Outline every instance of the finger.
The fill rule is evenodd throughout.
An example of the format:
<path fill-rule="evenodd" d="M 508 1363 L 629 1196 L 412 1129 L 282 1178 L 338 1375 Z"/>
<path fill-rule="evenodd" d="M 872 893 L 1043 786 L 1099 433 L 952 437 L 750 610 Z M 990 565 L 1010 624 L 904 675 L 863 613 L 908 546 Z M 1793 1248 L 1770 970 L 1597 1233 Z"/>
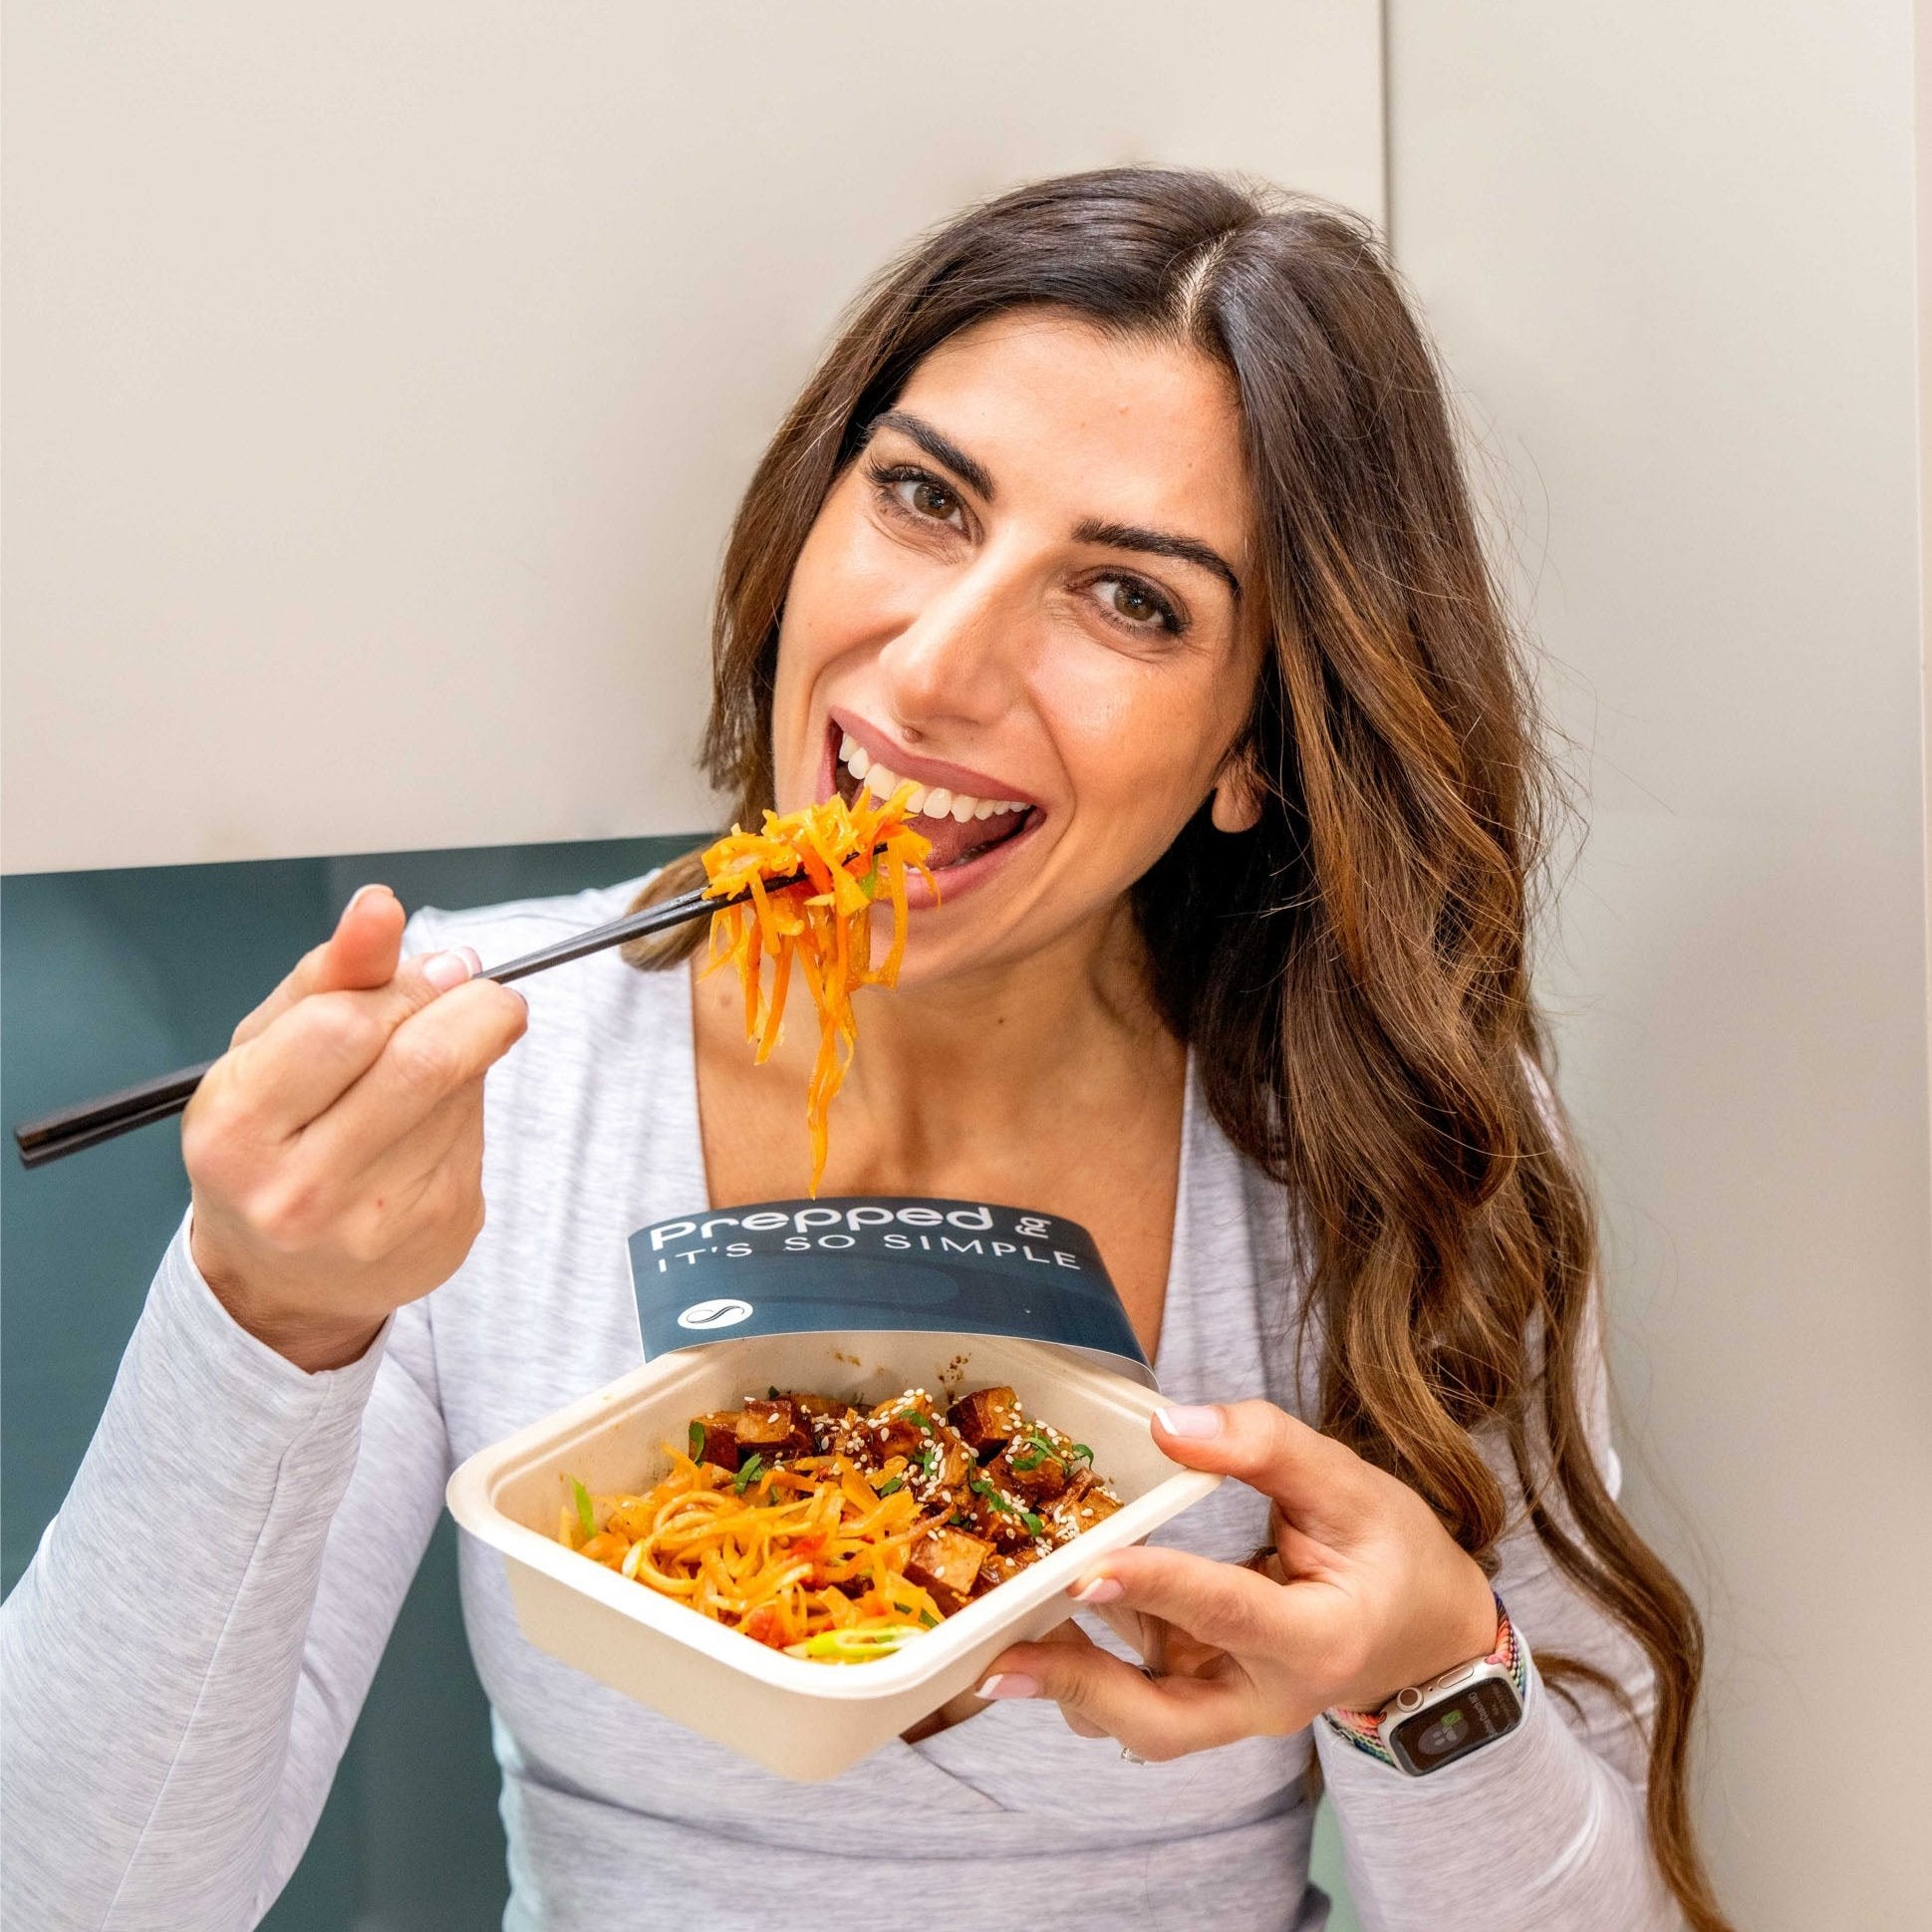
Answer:
<path fill-rule="evenodd" d="M 1099 1648 L 1054 1644 L 1016 1645 L 998 1660 L 998 1668 L 980 1683 L 980 1694 L 989 1698 L 1040 1697 L 1058 1704 L 1067 1723 L 1083 1735 L 1107 1734 L 1144 1759 L 1161 1761 L 1235 1741 L 1263 1727 L 1258 1698 L 1245 1674 L 1234 1668 L 1212 1677 L 1153 1678 Z"/>
<path fill-rule="evenodd" d="M 347 904 L 330 939 L 308 953 L 265 1000 L 236 1027 L 230 1044 L 238 1045 L 259 1035 L 301 1000 L 318 992 L 369 989 L 386 984 L 396 973 L 406 919 L 405 911 L 388 886 L 373 884 L 362 887 Z"/>
<path fill-rule="evenodd" d="M 365 1072 L 302 1131 L 303 1154 L 326 1172 L 357 1173 L 389 1148 L 408 1139 L 452 1095 L 474 1083 L 528 1028 L 528 1007 L 518 992 L 487 979 L 473 979 L 417 1008 L 395 1028 Z"/>
<path fill-rule="evenodd" d="M 1289 1519 L 1305 1527 L 1347 1523 L 1359 1518 L 1376 1473 L 1344 1446 L 1320 1434 L 1268 1401 L 1252 1400 L 1234 1404 L 1166 1407 L 1156 1412 L 1152 1431 L 1157 1444 L 1167 1456 L 1190 1467 L 1236 1477 L 1269 1498 Z"/>
<path fill-rule="evenodd" d="M 1117 1637 L 1134 1649 L 1148 1667 L 1160 1672 L 1169 1668 L 1168 1655 L 1174 1634 L 1170 1626 L 1157 1617 L 1145 1615 L 1138 1609 L 1118 1600 L 1111 1584 L 1097 1596 L 1089 1597 L 1080 1593 L 1080 1585 L 1068 1591 L 1069 1597 L 1084 1610 L 1099 1617 Z"/>
<path fill-rule="evenodd" d="M 220 1091 L 251 1111 L 258 1135 L 269 1140 L 291 1136 L 317 1119 L 378 1063 L 403 1025 L 413 1016 L 470 978 L 474 968 L 472 954 L 437 953 L 402 965 L 388 981 L 376 989 L 315 991 L 299 1000 L 263 1032 L 234 1050 L 221 1070 Z"/>
<path fill-rule="evenodd" d="M 1079 1648 L 1095 1649 L 1091 1638 L 1074 1622 L 1069 1620 L 1056 1626 L 1026 1648 L 1029 1654 L 1038 1646 L 1069 1645 Z M 984 1701 L 983 1687 L 1001 1675 L 1018 1677 L 1022 1683 L 1032 1681 L 1019 1666 L 1008 1666 L 1005 1657 L 995 1662 L 975 1696 Z M 1099 1737 L 1107 1735 L 1102 1728 L 1074 1712 L 1062 1709 L 1063 1719 L 1076 1734 L 1085 1737 Z"/>
<path fill-rule="evenodd" d="M 350 1189 L 351 1203 L 340 1223 L 340 1248 L 358 1262 L 406 1260 L 413 1251 L 426 1247 L 445 1254 L 456 1239 L 466 1243 L 481 1226 L 480 1172 L 484 1131 L 480 1080 L 450 1096 L 419 1124 L 417 1131 L 367 1170 Z"/>
<path fill-rule="evenodd" d="M 1178 1638 L 1240 1656 L 1289 1657 L 1318 1634 L 1320 1605 L 1309 1595 L 1325 1586 L 1305 1583 L 1279 1585 L 1245 1568 L 1176 1549 L 1141 1545 L 1112 1552 L 1076 1588 L 1073 1600 L 1172 1628 Z"/>

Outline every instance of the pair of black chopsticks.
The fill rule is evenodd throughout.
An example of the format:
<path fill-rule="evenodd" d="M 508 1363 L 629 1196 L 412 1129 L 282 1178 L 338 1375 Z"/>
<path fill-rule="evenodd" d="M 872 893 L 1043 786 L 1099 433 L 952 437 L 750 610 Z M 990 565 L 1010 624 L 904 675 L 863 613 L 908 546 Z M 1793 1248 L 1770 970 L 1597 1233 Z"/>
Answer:
<path fill-rule="evenodd" d="M 16 1126 L 13 1132 L 23 1165 L 33 1169 L 182 1111 L 214 1061 L 207 1061 Z M 709 899 L 700 888 L 474 974 L 505 984 L 554 966 L 672 928 L 751 898 L 750 890 Z M 796 875 L 763 883 L 766 891 L 775 892 L 800 882 Z"/>

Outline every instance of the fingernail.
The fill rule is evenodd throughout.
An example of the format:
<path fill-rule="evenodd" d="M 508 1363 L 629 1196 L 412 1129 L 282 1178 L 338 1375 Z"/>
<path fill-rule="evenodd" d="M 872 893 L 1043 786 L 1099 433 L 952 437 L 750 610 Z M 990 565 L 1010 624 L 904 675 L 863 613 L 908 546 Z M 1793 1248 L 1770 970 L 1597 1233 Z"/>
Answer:
<path fill-rule="evenodd" d="M 1067 1594 L 1070 1599 L 1082 1603 L 1097 1604 L 1115 1601 L 1124 1594 L 1124 1585 L 1119 1579 L 1109 1576 L 1099 1576 L 1087 1579 L 1069 1588 Z"/>
<path fill-rule="evenodd" d="M 1213 1406 L 1183 1406 L 1158 1409 L 1156 1419 L 1165 1433 L 1181 1439 L 1208 1440 L 1222 1434 L 1223 1422 L 1221 1411 Z"/>
<path fill-rule="evenodd" d="M 461 951 L 447 951 L 430 956 L 422 966 L 423 978 L 438 991 L 449 990 L 472 976 L 473 969 L 469 961 Z"/>
<path fill-rule="evenodd" d="M 1040 1687 L 1038 1680 L 1024 1674 L 1012 1673 L 996 1673 L 989 1676 L 979 1685 L 977 1693 L 980 1697 L 991 1700 L 1032 1698 L 1039 1695 Z"/>
<path fill-rule="evenodd" d="M 394 897 L 393 890 L 386 885 L 378 883 L 370 883 L 359 888 L 350 901 L 345 911 L 353 910 L 373 894 L 383 894 Z"/>
<path fill-rule="evenodd" d="M 482 968 L 482 964 L 480 956 L 476 950 L 467 946 L 456 949 L 468 963 L 472 976 Z"/>

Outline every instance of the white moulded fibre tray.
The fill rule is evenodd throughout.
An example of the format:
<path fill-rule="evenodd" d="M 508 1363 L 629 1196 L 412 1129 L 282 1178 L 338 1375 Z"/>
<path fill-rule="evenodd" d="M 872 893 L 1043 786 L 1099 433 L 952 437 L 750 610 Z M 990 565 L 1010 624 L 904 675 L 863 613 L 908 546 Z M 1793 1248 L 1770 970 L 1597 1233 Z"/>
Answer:
<path fill-rule="evenodd" d="M 836 1332 L 752 1337 L 662 1355 L 617 1382 L 469 1459 L 449 1479 L 446 1502 L 460 1527 L 502 1552 L 520 1625 L 533 1645 L 788 1780 L 834 1778 L 973 1684 L 1004 1647 L 1041 1636 L 1074 1612 L 1064 1592 L 1101 1554 L 1135 1543 L 1211 1492 L 1222 1479 L 1173 1464 L 1154 1446 L 1147 1425 L 1161 1398 L 1138 1383 L 1042 1343 L 1000 1337 L 903 1332 Z M 555 1533 L 574 1477 L 595 1494 L 644 1492 L 669 1470 L 663 1444 L 683 1441 L 691 1417 L 730 1407 L 772 1385 L 874 1403 L 916 1386 L 944 1401 L 980 1386 L 1012 1385 L 1025 1412 L 1092 1447 L 1096 1471 L 1124 1502 L 1122 1510 L 885 1658 L 853 1666 L 808 1662 L 756 1642 L 562 1546 Z"/>

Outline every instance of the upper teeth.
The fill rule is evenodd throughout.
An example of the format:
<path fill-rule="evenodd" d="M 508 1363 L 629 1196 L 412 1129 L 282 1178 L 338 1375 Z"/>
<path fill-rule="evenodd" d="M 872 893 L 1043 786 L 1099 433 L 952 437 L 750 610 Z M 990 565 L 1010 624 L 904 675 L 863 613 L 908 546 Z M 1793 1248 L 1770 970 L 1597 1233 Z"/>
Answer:
<path fill-rule="evenodd" d="M 941 786 L 930 787 L 915 783 L 906 803 L 909 813 L 937 819 L 949 817 L 958 823 L 1031 809 L 1022 801 L 982 799 Z M 874 760 L 848 732 L 842 736 L 839 758 L 870 792 L 882 800 L 889 799 L 905 781 L 885 764 Z"/>

